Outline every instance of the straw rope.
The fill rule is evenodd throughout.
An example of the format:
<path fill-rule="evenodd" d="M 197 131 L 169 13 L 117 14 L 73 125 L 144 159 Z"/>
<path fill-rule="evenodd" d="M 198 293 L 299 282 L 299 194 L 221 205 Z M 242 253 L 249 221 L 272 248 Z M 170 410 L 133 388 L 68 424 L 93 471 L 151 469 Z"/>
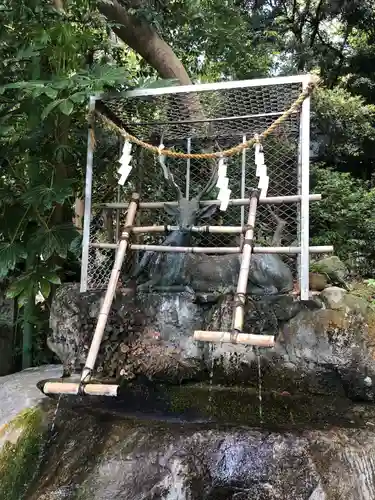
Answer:
<path fill-rule="evenodd" d="M 209 153 L 186 153 L 164 149 L 160 150 L 160 148 L 144 141 L 127 132 L 123 129 L 115 124 L 109 118 L 97 111 L 93 112 L 100 117 L 107 125 L 118 133 L 127 140 L 144 148 L 159 156 L 161 154 L 164 156 L 189 159 L 212 159 L 226 157 L 231 157 L 252 146 L 256 143 L 266 138 L 271 134 L 291 115 L 298 110 L 304 101 L 312 92 L 318 84 L 318 80 L 316 79 L 309 83 L 299 96 L 288 109 L 273 122 L 265 131 L 253 138 L 239 144 L 231 148 L 225 150 Z"/>

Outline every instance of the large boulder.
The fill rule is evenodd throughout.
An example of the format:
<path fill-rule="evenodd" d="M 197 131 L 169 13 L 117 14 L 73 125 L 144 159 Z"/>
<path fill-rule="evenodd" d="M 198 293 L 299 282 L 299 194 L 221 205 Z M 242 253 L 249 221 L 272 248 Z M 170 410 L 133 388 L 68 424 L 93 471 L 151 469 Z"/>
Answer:
<path fill-rule="evenodd" d="M 373 401 L 375 397 L 375 333 L 372 313 L 367 302 L 361 298 L 353 295 L 342 289 L 333 287 L 325 289 L 321 296 L 325 307 L 316 309 L 305 307 L 281 326 L 275 347 L 271 349 L 261 349 L 257 351 L 241 345 L 216 345 L 206 348 L 208 355 L 213 358 L 212 365 L 219 375 L 221 382 L 230 380 L 234 383 L 245 383 L 250 380 L 257 380 L 258 366 L 259 362 L 264 385 L 279 390 L 305 392 L 344 393 L 353 399 Z M 215 314 L 210 330 L 224 330 L 230 325 L 231 315 L 226 305 L 222 304 Z"/>
<path fill-rule="evenodd" d="M 277 336 L 275 348 L 255 350 L 243 345 L 199 343 L 194 341 L 192 336 L 195 329 L 226 331 L 231 329 L 233 302 L 232 296 L 223 296 L 218 303 L 197 303 L 189 293 L 171 294 L 159 294 L 117 295 L 110 317 L 96 365 L 95 376 L 128 381 L 142 376 L 171 383 L 209 378 L 225 384 L 243 384 L 257 387 L 259 370 L 266 388 L 279 391 L 341 393 L 356 399 L 373 401 L 375 392 L 374 329 L 371 312 L 366 301 L 341 289 L 330 287 L 323 291 L 321 300 L 301 302 L 288 295 L 272 296 L 248 300 L 244 331 L 250 333 L 270 333 Z M 78 286 L 70 284 L 59 289 L 51 308 L 51 321 L 52 333 L 48 341 L 51 348 L 63 361 L 66 374 L 78 373 L 83 366 L 92 337 L 102 298 L 99 292 L 79 293 Z"/>
<path fill-rule="evenodd" d="M 96 366 L 96 376 L 102 377 L 131 379 L 138 375 L 145 375 L 149 377 L 161 377 L 170 381 L 190 378 L 200 371 L 201 364 L 198 346 L 192 341 L 192 330 L 201 328 L 208 306 L 195 304 L 190 293 L 165 294 L 151 293 L 139 293 L 135 296 L 118 292 L 111 311 Z M 50 323 L 52 332 L 47 341 L 49 348 L 63 361 L 65 374 L 71 374 L 81 370 L 84 364 L 92 338 L 104 293 L 95 291 L 80 294 L 78 284 L 69 284 L 58 289 L 51 308 Z"/>
<path fill-rule="evenodd" d="M 231 314 L 233 303 L 231 296 L 223 296 L 218 304 L 203 298 L 211 294 L 201 294 L 199 304 L 194 295 L 187 292 L 175 293 L 150 293 L 124 294 L 118 291 L 110 315 L 97 361 L 95 372 L 95 377 L 132 379 L 140 375 L 172 382 L 201 378 L 207 370 L 207 360 L 204 355 L 205 347 L 193 341 L 193 331 L 199 329 L 211 328 L 212 318 L 219 313 L 223 320 L 222 328 L 228 329 L 226 317 Z M 51 308 L 50 323 L 52 332 L 47 341 L 49 347 L 63 362 L 66 375 L 76 373 L 82 369 L 86 358 L 103 298 L 102 292 L 88 292 L 80 295 L 78 284 L 69 284 L 58 289 Z M 246 316 L 247 328 L 256 334 L 268 331 L 277 334 L 278 326 L 298 313 L 305 306 L 288 294 L 278 296 L 268 296 L 250 301 Z M 220 312 L 223 307 L 228 315 Z"/>
<path fill-rule="evenodd" d="M 101 429 L 93 418 L 87 418 L 85 427 L 70 422 L 69 427 L 75 431 L 74 444 L 62 427 L 57 437 L 58 451 L 64 458 L 62 464 L 51 461 L 38 483 L 34 494 L 26 500 L 74 499 L 87 500 L 139 500 L 143 499 L 156 500 L 246 500 L 251 499 L 274 500 L 329 500 L 333 499 L 358 500 L 368 500 L 375 497 L 374 468 L 372 457 L 374 453 L 374 435 L 372 431 L 345 430 L 280 434 L 275 432 L 246 429 L 191 428 L 182 426 L 129 424 L 116 422 Z M 87 453 L 95 453 L 95 460 L 87 458 Z M 86 439 L 90 432 L 92 439 Z"/>

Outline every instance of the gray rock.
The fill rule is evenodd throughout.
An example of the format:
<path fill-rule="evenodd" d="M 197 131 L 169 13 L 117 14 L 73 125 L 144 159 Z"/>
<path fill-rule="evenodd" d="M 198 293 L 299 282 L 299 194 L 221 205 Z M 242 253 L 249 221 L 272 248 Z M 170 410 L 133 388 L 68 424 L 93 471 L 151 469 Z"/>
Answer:
<path fill-rule="evenodd" d="M 321 292 L 320 297 L 329 309 L 337 310 L 341 310 L 349 312 L 353 312 L 361 315 L 364 317 L 366 317 L 369 311 L 369 303 L 363 298 L 349 293 L 345 290 L 341 288 L 332 286 L 327 288 Z"/>
<path fill-rule="evenodd" d="M 62 373 L 62 367 L 58 365 L 50 365 L 46 366 L 28 369 L 20 372 L 2 377 L 0 377 L 0 428 L 14 418 L 17 414 L 26 409 L 34 406 L 44 399 L 45 397 L 37 387 L 37 383 L 42 379 L 55 378 L 61 377 Z"/>
<path fill-rule="evenodd" d="M 320 293 L 320 297 L 325 303 L 328 308 L 333 309 L 339 309 L 343 307 L 344 298 L 347 294 L 346 290 L 335 286 L 331 286 L 326 288 Z"/>
<path fill-rule="evenodd" d="M 352 414 L 362 414 L 362 426 L 357 428 L 337 427 L 299 429 L 281 432 L 271 428 L 225 427 L 215 424 L 199 425 L 150 421 L 146 423 L 139 417 L 135 420 L 127 419 L 103 408 L 99 414 L 86 398 L 84 407 L 74 409 L 62 399 L 56 412 L 52 403 L 40 406 L 47 422 L 54 423 L 54 434 L 46 432 L 42 449 L 43 456 L 29 463 L 32 487 L 24 500 L 118 500 L 240 500 L 256 499 L 269 500 L 372 500 L 375 496 L 375 452 L 374 409 L 352 406 Z M 0 379 L 0 397 L 7 402 L 9 393 L 18 400 L 17 404 L 1 405 L 1 424 L 9 423 L 19 411 L 37 404 L 44 396 L 36 393 L 35 383 L 41 379 L 58 376 L 61 372 L 59 367 L 50 366 L 26 371 Z M 276 414 L 286 404 L 274 398 L 273 407 Z M 230 402 L 225 395 L 219 398 L 220 407 L 226 407 Z M 283 414 L 283 420 L 286 414 L 298 413 L 300 409 L 297 398 L 295 408 Z M 20 449 L 13 454 L 14 465 L 18 464 Z M 5 434 L 5 439 L 17 440 L 17 436 Z M 235 390 L 233 396 L 238 402 L 240 393 Z M 244 400 L 244 414 L 249 411 Z M 320 407 L 316 400 L 313 411 Z M 126 403 L 121 409 L 126 412 Z"/>
<path fill-rule="evenodd" d="M 345 282 L 349 275 L 349 271 L 346 265 L 336 256 L 331 256 L 323 258 L 317 261 L 312 265 L 312 269 L 316 272 L 322 273 L 328 276 L 332 284 L 336 284 L 341 286 L 345 286 Z"/>
<path fill-rule="evenodd" d="M 36 482 L 34 495 L 27 500 L 51 499 L 114 500 L 121 498 L 128 500 L 156 499 L 161 500 L 245 500 L 252 499 L 275 500 L 328 500 L 332 498 L 351 500 L 369 500 L 375 497 L 375 469 L 373 461 L 375 436 L 372 431 L 355 429 L 280 433 L 247 429 L 219 429 L 215 427 L 191 427 L 152 424 L 146 425 L 117 420 L 105 425 L 89 415 L 79 422 L 79 416 L 62 412 L 57 427 L 57 432 L 49 452 L 49 457 L 64 456 L 63 462 L 49 459 L 48 467 Z"/>
<path fill-rule="evenodd" d="M 161 381 L 176 382 L 208 378 L 211 370 L 213 379 L 225 384 L 241 383 L 250 386 L 258 386 L 258 362 L 260 362 L 264 382 L 269 389 L 296 392 L 344 393 L 353 399 L 375 401 L 375 385 L 368 380 L 375 380 L 375 344 L 366 301 L 334 286 L 323 290 L 324 309 L 315 301 L 300 302 L 287 295 L 269 296 L 249 299 L 246 313 L 244 331 L 253 334 L 267 333 L 277 337 L 275 348 L 255 350 L 243 345 L 196 343 L 192 337 L 195 329 L 230 331 L 232 322 L 233 300 L 231 296 L 223 296 L 217 304 L 211 302 L 197 303 L 190 293 L 168 294 L 147 293 L 134 296 L 117 295 L 96 365 L 96 376 L 129 380 L 142 376 Z M 101 293 L 79 294 L 78 285 L 59 288 L 51 309 L 51 321 L 52 333 L 48 343 L 64 363 L 66 374 L 81 371 L 90 344 L 101 301 Z"/>

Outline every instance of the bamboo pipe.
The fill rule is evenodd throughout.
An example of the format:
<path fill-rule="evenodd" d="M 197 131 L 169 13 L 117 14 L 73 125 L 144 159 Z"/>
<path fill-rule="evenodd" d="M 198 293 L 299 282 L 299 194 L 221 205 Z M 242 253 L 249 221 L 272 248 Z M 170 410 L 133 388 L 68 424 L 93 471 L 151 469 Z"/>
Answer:
<path fill-rule="evenodd" d="M 293 203 L 301 201 L 301 195 L 290 195 L 288 196 L 279 196 L 260 198 L 259 203 L 262 204 L 272 204 Z M 178 206 L 178 201 L 160 201 L 158 202 L 142 202 L 138 205 L 140 209 L 153 209 L 164 208 L 164 204 L 168 204 L 170 206 Z M 95 205 L 99 208 L 127 209 L 129 205 L 128 203 L 108 203 Z M 229 200 L 229 206 L 246 206 L 249 202 L 248 198 L 239 198 Z M 200 200 L 200 206 L 219 205 L 222 203 L 218 200 Z M 323 195 L 319 194 L 309 194 L 309 201 L 321 201 Z"/>
<path fill-rule="evenodd" d="M 252 244 L 254 237 L 254 228 L 259 196 L 259 190 L 253 190 L 250 196 L 250 204 L 247 224 L 248 228 L 245 234 L 242 255 L 241 264 L 235 298 L 235 303 L 233 319 L 233 330 L 242 333 L 244 321 L 244 310 L 246 299 L 246 294 L 251 261 L 252 249 Z"/>
<path fill-rule="evenodd" d="M 193 233 L 202 233 L 225 234 L 239 234 L 246 231 L 246 227 L 238 226 L 194 226 L 186 230 Z M 166 232 L 179 231 L 182 229 L 178 226 L 168 225 L 158 225 L 153 226 L 137 226 L 132 228 L 131 232 L 136 234 L 145 233 L 159 233 Z"/>
<path fill-rule="evenodd" d="M 117 251 L 107 290 L 106 291 L 103 303 L 100 310 L 96 327 L 84 368 L 81 377 L 81 382 L 86 382 L 90 379 L 92 370 L 93 370 L 100 347 L 109 314 L 115 293 L 121 269 L 125 256 L 128 245 L 128 240 L 130 235 L 130 231 L 127 231 L 127 227 L 133 225 L 139 202 L 139 193 L 133 193 L 127 214 L 125 224 Z"/>
<path fill-rule="evenodd" d="M 84 395 L 92 395 L 103 396 L 116 397 L 118 393 L 119 385 L 103 384 L 84 384 L 64 382 L 46 382 L 43 388 L 43 393 L 48 394 L 55 394 L 78 395 L 81 389 Z"/>
<path fill-rule="evenodd" d="M 149 251 L 169 253 L 197 253 L 210 254 L 214 253 L 225 254 L 236 254 L 241 253 L 241 247 L 185 247 L 158 245 L 146 245 L 132 244 L 129 249 L 136 251 Z M 296 247 L 253 247 L 253 253 L 262 254 L 286 254 L 290 255 L 299 254 L 301 250 L 300 247 Z M 308 248 L 310 253 L 330 253 L 334 251 L 334 246 L 312 246 Z M 94 248 L 113 249 L 119 248 L 117 243 L 91 243 L 90 247 Z"/>
<path fill-rule="evenodd" d="M 194 340 L 206 342 L 225 343 L 243 344 L 255 346 L 260 347 L 274 347 L 274 335 L 257 335 L 251 334 L 237 333 L 214 331 L 202 331 L 196 330 L 193 336 Z"/>

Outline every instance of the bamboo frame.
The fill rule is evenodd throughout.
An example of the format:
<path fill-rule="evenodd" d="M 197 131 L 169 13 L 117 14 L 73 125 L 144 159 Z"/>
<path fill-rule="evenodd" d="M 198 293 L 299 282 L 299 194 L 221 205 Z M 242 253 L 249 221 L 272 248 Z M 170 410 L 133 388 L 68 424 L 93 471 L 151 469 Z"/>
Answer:
<path fill-rule="evenodd" d="M 78 395 L 81 391 L 85 395 L 103 396 L 116 397 L 118 394 L 119 385 L 113 384 L 86 384 L 82 385 L 78 383 L 60 382 L 45 382 L 43 389 L 43 394 L 55 394 Z"/>
<path fill-rule="evenodd" d="M 139 193 L 133 193 L 126 218 L 124 230 L 122 234 L 122 238 L 119 244 L 109 282 L 105 295 L 103 303 L 100 310 L 96 327 L 84 368 L 81 377 L 81 383 L 88 382 L 90 379 L 92 370 L 93 370 L 100 347 L 110 310 L 115 294 L 120 272 L 125 256 L 128 245 L 128 240 L 130 236 L 130 232 L 126 230 L 128 226 L 131 226 L 134 222 L 139 202 Z"/>
<path fill-rule="evenodd" d="M 260 347 L 274 347 L 274 336 L 266 335 L 258 335 L 242 333 L 244 321 L 247 286 L 252 254 L 252 244 L 254 236 L 254 228 L 259 197 L 259 190 L 253 190 L 250 196 L 250 204 L 247 224 L 248 228 L 245 235 L 242 254 L 242 258 L 237 287 L 233 315 L 232 332 L 206 331 L 195 331 L 193 336 L 194 340 L 209 342 L 218 342 L 250 345 Z"/>
<path fill-rule="evenodd" d="M 207 342 L 224 343 L 245 344 L 260 347 L 273 347 L 275 342 L 273 335 L 257 335 L 251 334 L 237 333 L 214 331 L 204 331 L 196 330 L 193 337 L 195 341 L 200 341 Z"/>
<path fill-rule="evenodd" d="M 189 247 L 167 246 L 161 245 L 131 244 L 129 249 L 136 251 L 149 251 L 169 253 L 186 253 L 223 254 L 237 254 L 241 253 L 241 247 Z M 297 255 L 301 252 L 301 247 L 262 247 L 253 246 L 253 253 L 262 254 L 274 254 Z M 335 250 L 333 246 L 309 246 L 309 252 L 313 254 L 320 253 L 331 253 Z M 117 249 L 119 244 L 113 243 L 92 243 L 89 245 L 93 248 L 112 249 Z"/>
<path fill-rule="evenodd" d="M 246 226 L 193 226 L 187 230 L 191 231 L 189 232 L 198 233 L 228 234 L 239 234 L 246 231 Z M 131 232 L 136 234 L 147 233 L 157 233 L 177 231 L 181 230 L 180 226 L 170 225 L 162 225 L 156 226 L 138 226 L 131 228 Z"/>
<path fill-rule="evenodd" d="M 241 264 L 235 298 L 235 304 L 234 309 L 232 330 L 242 333 L 244 320 L 244 309 L 246 301 L 246 295 L 252 252 L 252 244 L 254 237 L 254 228 L 259 197 L 259 190 L 253 190 L 250 197 L 250 201 L 248 219 L 247 223 L 248 229 L 245 234 Z"/>
<path fill-rule="evenodd" d="M 279 196 L 260 198 L 259 201 L 260 204 L 276 204 L 300 202 L 302 197 L 301 195 L 290 195 L 288 196 Z M 160 201 L 158 202 L 140 202 L 139 207 L 141 209 L 157 209 L 164 208 L 165 203 L 171 206 L 178 206 L 178 201 Z M 125 209 L 129 208 L 129 203 L 105 203 L 95 205 L 100 208 L 110 208 L 114 209 L 118 208 Z M 249 202 L 248 198 L 229 199 L 229 206 L 246 206 Z M 200 206 L 219 205 L 222 203 L 218 200 L 200 200 Z M 321 201 L 323 195 L 319 194 L 309 194 L 309 201 Z"/>

